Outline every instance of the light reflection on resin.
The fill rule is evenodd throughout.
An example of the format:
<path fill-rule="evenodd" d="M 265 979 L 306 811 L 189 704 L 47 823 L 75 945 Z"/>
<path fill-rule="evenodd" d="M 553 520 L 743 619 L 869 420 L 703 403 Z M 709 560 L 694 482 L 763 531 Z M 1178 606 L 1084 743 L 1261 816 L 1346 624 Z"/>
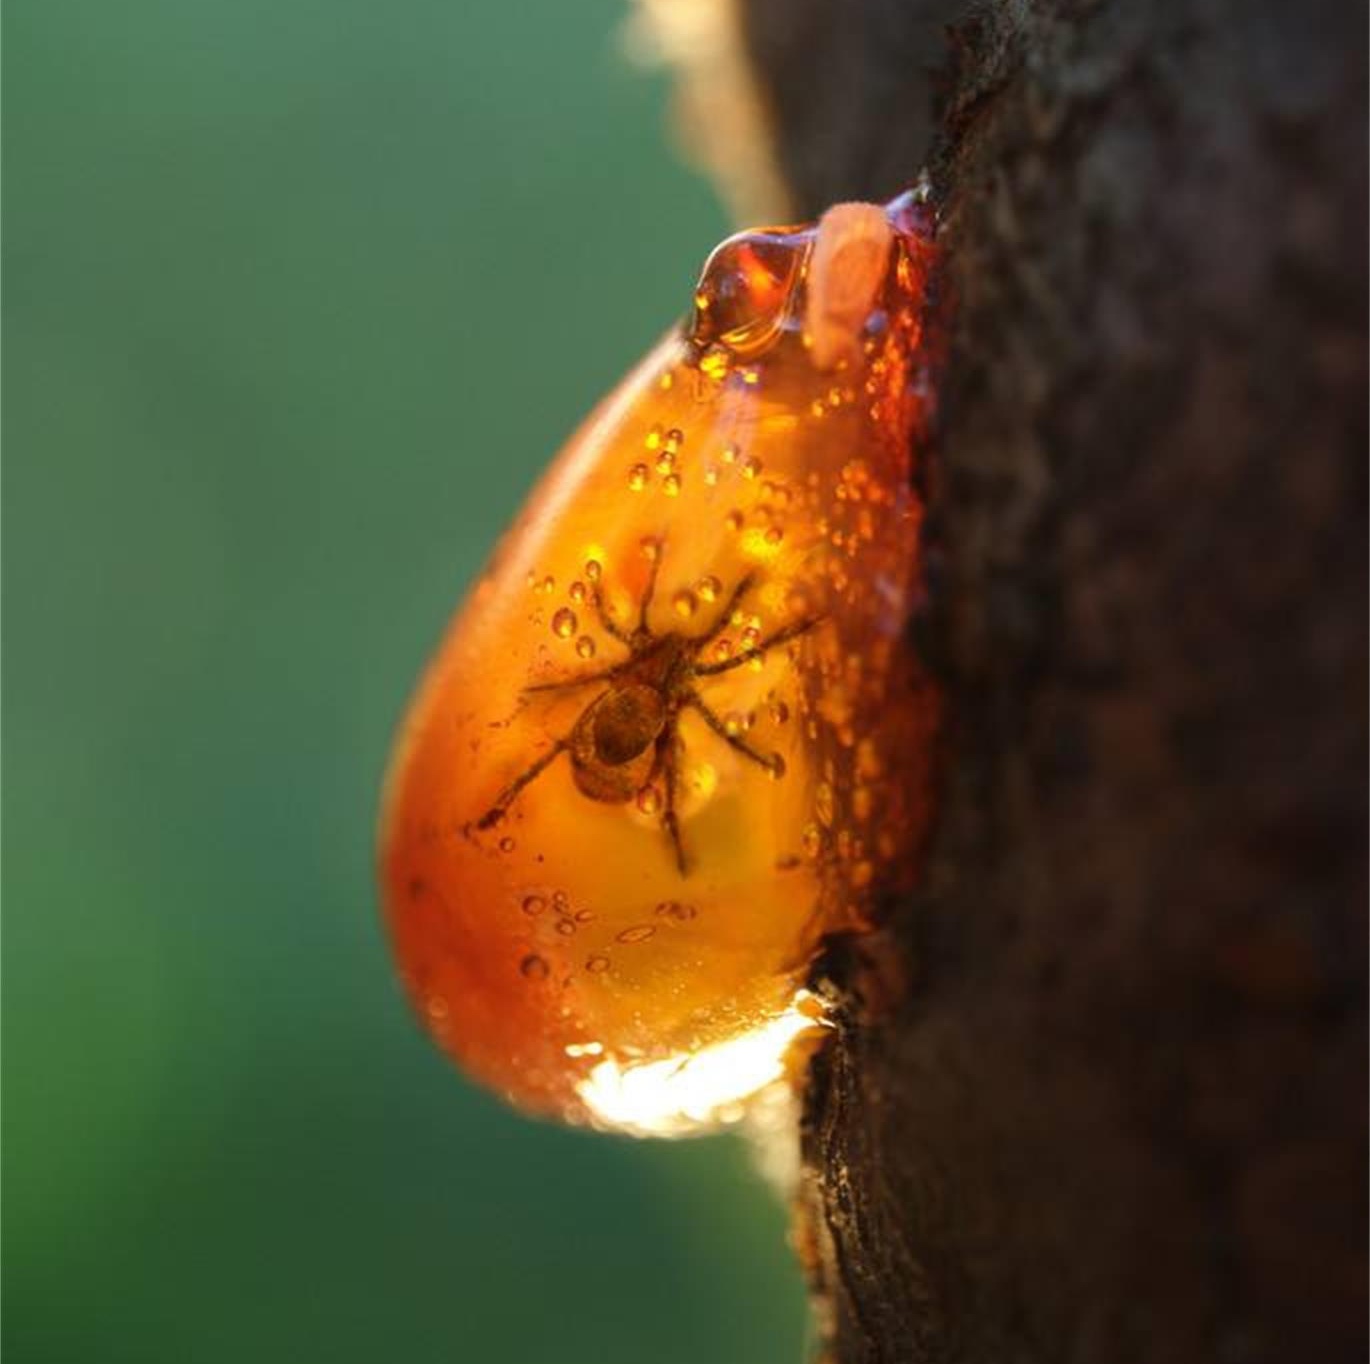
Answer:
<path fill-rule="evenodd" d="M 667 336 L 591 416 L 551 468 L 459 613 L 420 686 L 393 754 L 381 834 L 382 880 L 391 933 L 407 988 L 432 1035 L 469 1072 L 526 1110 L 638 1133 L 684 1133 L 736 1117 L 745 1098 L 782 1077 L 789 1048 L 821 1025 L 806 973 L 826 934 L 868 925 L 875 890 L 908 865 L 927 818 L 927 766 L 938 706 L 901 639 L 919 590 L 921 508 L 911 475 L 928 407 L 925 303 L 934 257 L 928 211 L 908 195 L 886 207 L 839 205 L 815 227 L 744 232 L 717 249 L 704 268 L 688 324 Z"/>
<path fill-rule="evenodd" d="M 706 1127 L 743 1118 L 745 1101 L 785 1078 L 787 1056 L 796 1040 L 815 1037 L 823 1025 L 814 997 L 801 990 L 790 1007 L 740 1034 L 710 1046 L 648 1062 L 601 1061 L 578 1086 L 578 1096 L 598 1124 L 638 1136 L 671 1136 L 687 1134 Z"/>

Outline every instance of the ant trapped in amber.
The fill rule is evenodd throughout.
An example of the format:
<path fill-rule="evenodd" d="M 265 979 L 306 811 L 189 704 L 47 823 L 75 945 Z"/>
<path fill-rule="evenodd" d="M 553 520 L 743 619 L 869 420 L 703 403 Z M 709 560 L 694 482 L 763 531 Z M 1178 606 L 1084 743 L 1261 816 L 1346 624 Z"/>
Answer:
<path fill-rule="evenodd" d="M 586 705 L 573 727 L 501 792 L 492 807 L 474 824 L 486 831 L 501 820 L 520 793 L 565 751 L 569 753 L 574 782 L 581 793 L 592 800 L 612 804 L 627 803 L 660 777 L 663 789 L 661 826 L 671 841 L 680 875 L 689 871 L 676 810 L 680 754 L 679 717 L 687 708 L 695 711 L 721 740 L 776 779 L 783 775 L 784 765 L 779 754 L 764 755 L 726 725 L 698 693 L 696 681 L 731 671 L 761 657 L 768 649 L 799 637 L 819 622 L 812 618 L 790 623 L 727 658 L 703 663 L 699 656 L 726 628 L 756 578 L 749 572 L 738 581 L 709 632 L 701 636 L 654 633 L 647 622 L 662 558 L 660 544 L 652 544 L 649 578 L 638 606 L 636 626 L 630 633 L 609 615 L 597 585 L 591 598 L 603 631 L 630 651 L 628 657 L 616 665 L 564 681 L 533 684 L 523 694 L 574 689 L 602 681 L 609 685 Z"/>

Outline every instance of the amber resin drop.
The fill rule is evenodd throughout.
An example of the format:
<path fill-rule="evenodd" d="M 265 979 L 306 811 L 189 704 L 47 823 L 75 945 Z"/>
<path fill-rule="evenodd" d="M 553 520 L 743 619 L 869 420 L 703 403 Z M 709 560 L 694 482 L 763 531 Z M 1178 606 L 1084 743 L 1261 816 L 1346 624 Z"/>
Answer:
<path fill-rule="evenodd" d="M 526 1110 L 638 1133 L 686 1133 L 736 1116 L 744 1099 L 782 1076 L 787 1049 L 821 1026 L 821 1008 L 803 987 L 824 935 L 869 924 L 873 891 L 908 864 L 926 820 L 926 765 L 936 706 L 901 640 L 919 589 L 920 514 L 911 467 L 927 411 L 926 299 L 934 257 L 929 210 L 912 194 L 885 206 L 838 205 L 815 226 L 746 232 L 720 245 L 704 268 L 688 325 L 669 334 L 595 411 L 556 460 L 457 616 L 421 685 L 395 745 L 381 832 L 383 890 L 393 941 L 413 1003 L 435 1038 L 464 1069 Z"/>

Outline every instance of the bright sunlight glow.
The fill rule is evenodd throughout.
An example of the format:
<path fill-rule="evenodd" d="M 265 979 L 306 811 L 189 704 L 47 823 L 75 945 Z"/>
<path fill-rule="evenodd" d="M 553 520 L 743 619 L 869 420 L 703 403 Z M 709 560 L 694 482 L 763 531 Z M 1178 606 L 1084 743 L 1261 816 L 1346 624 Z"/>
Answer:
<path fill-rule="evenodd" d="M 692 1053 L 678 1054 L 659 1061 L 623 1066 L 610 1058 L 597 1064 L 578 1088 L 579 1096 L 594 1115 L 617 1127 L 646 1135 L 680 1135 L 707 1126 L 737 1121 L 743 1115 L 744 1101 L 783 1077 L 787 1051 L 797 1038 L 817 1032 L 822 1026 L 809 993 L 801 990 L 786 1011 L 749 1033 Z"/>

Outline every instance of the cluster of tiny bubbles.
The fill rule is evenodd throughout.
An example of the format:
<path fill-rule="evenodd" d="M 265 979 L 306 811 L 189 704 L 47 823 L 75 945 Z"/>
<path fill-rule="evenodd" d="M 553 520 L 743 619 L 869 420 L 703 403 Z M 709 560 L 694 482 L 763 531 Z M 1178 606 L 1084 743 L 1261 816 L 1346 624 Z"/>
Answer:
<path fill-rule="evenodd" d="M 593 920 L 594 914 L 588 909 L 573 910 L 568 897 L 563 891 L 556 891 L 552 897 L 552 906 L 556 916 L 555 931 L 563 936 L 572 936 L 576 931 L 577 927 Z"/>
<path fill-rule="evenodd" d="M 696 907 L 690 904 L 672 900 L 667 900 L 657 904 L 655 911 L 658 916 L 678 922 L 687 922 L 694 919 L 698 912 Z"/>
<path fill-rule="evenodd" d="M 570 905 L 569 898 L 564 891 L 557 890 L 552 895 L 552 905 L 557 918 L 556 931 L 564 936 L 569 936 L 575 932 L 575 920 L 570 911 Z"/>
<path fill-rule="evenodd" d="M 552 618 L 551 629 L 558 638 L 569 639 L 575 634 L 578 626 L 578 619 L 575 612 L 568 607 L 562 607 L 556 611 Z"/>
<path fill-rule="evenodd" d="M 687 772 L 687 786 L 700 800 L 707 800 L 712 796 L 718 785 L 718 771 L 710 762 L 698 762 Z"/>
<path fill-rule="evenodd" d="M 650 480 L 653 466 L 662 479 L 662 489 L 667 496 L 678 496 L 681 490 L 681 479 L 677 467 L 677 458 L 686 437 L 677 427 L 664 431 L 660 424 L 653 424 L 644 438 L 644 447 L 651 459 L 651 466 L 645 462 L 636 462 L 630 466 L 627 476 L 627 485 L 631 491 L 640 492 L 646 489 Z"/>
<path fill-rule="evenodd" d="M 725 378 L 729 370 L 730 362 L 729 353 L 725 347 L 715 345 L 708 348 L 699 361 L 699 369 L 708 378 L 717 382 Z"/>
<path fill-rule="evenodd" d="M 771 480 L 765 480 L 762 485 L 762 493 L 782 509 L 787 509 L 792 503 L 792 494 L 788 486 L 782 483 Z"/>
<path fill-rule="evenodd" d="M 820 782 L 815 791 L 815 813 L 820 823 L 827 827 L 831 827 L 835 811 L 834 793 L 831 783 L 825 780 Z"/>
<path fill-rule="evenodd" d="M 870 468 L 864 459 L 853 459 L 844 464 L 840 474 L 840 480 L 850 488 L 858 489 L 863 487 L 871 481 Z"/>

